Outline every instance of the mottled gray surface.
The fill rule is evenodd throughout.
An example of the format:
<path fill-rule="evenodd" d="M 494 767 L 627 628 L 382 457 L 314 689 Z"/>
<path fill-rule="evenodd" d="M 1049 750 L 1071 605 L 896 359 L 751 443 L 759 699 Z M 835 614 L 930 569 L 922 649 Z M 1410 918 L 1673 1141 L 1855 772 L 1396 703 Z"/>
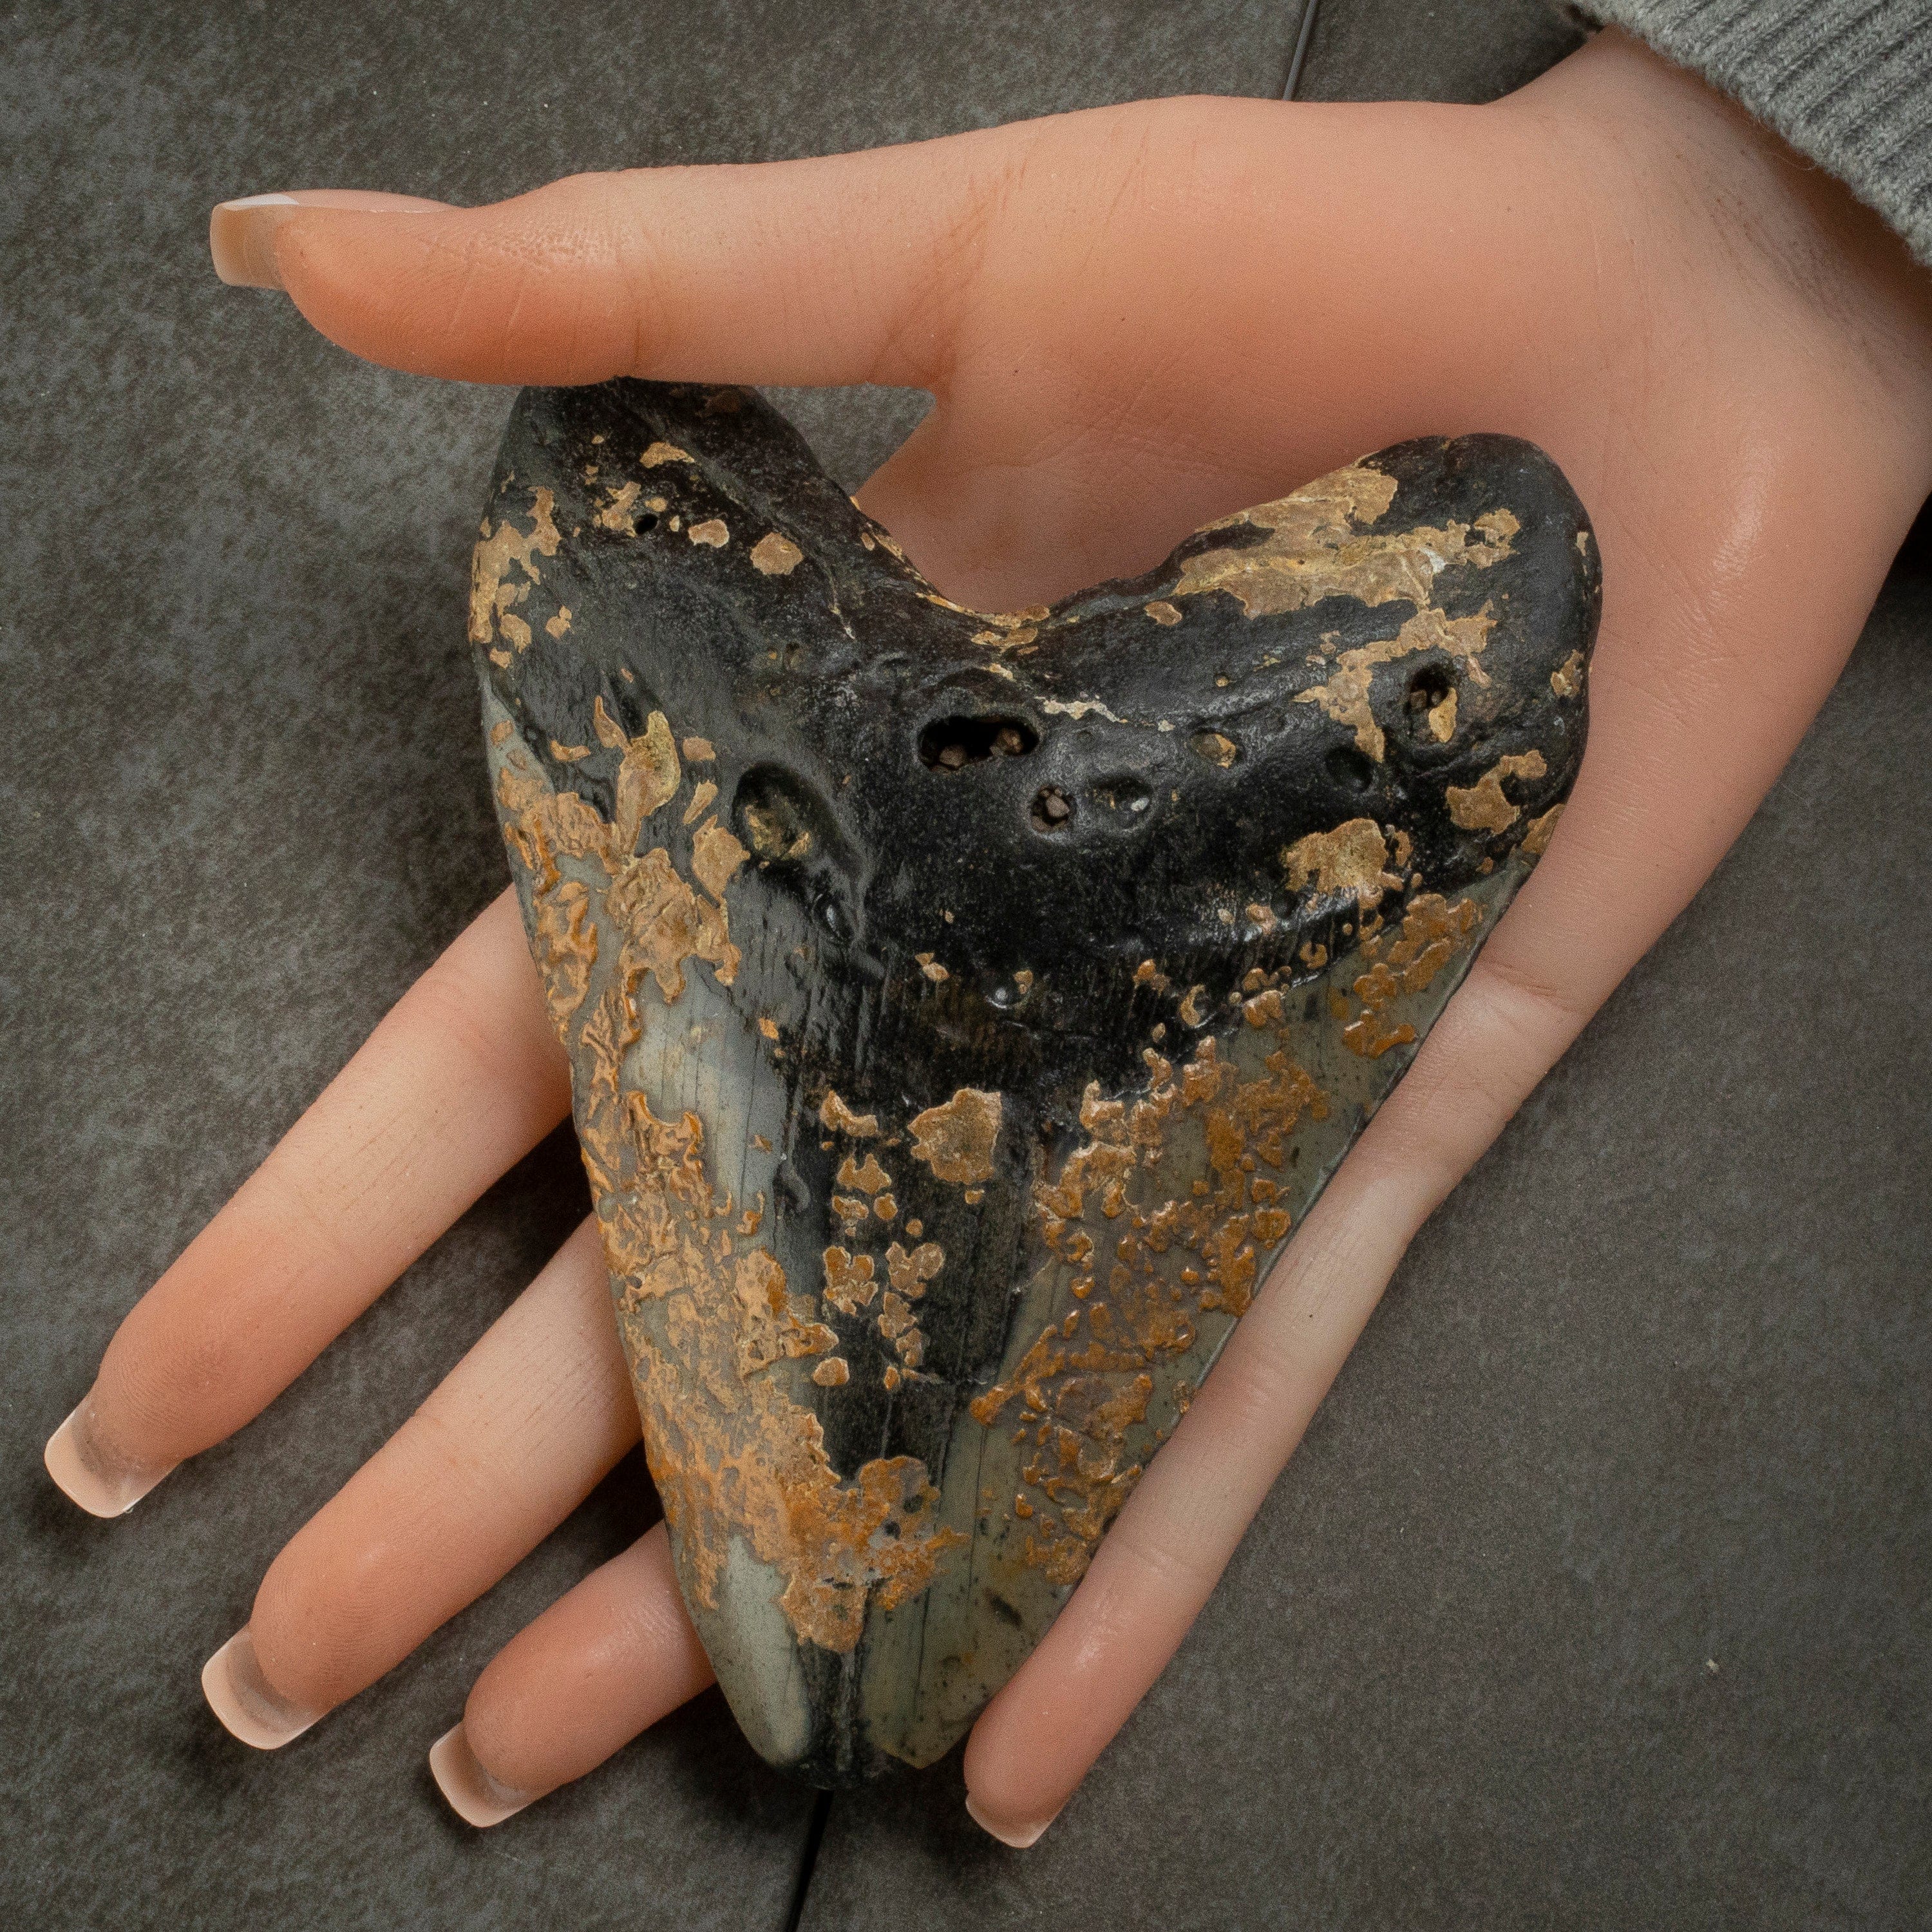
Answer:
<path fill-rule="evenodd" d="M 220 290 L 204 265 L 206 209 L 222 195 L 313 182 L 484 199 L 576 167 L 830 150 L 1154 92 L 1279 91 L 1299 10 L 1234 0 L 551 6 L 100 4 L 4 12 L 0 656 L 13 754 L 0 770 L 4 1318 L 1 1323 L 0 1924 L 40 1928 L 782 1927 L 808 1836 L 810 1802 L 758 1768 L 710 1696 L 579 1786 L 491 1834 L 470 1833 L 442 1808 L 422 1760 L 486 1658 L 532 1613 L 649 1520 L 635 1459 L 508 1582 L 374 1690 L 272 1758 L 233 1744 L 201 1706 L 196 1678 L 282 1542 L 409 1412 L 572 1223 L 581 1184 L 560 1140 L 529 1161 L 261 1420 L 113 1526 L 81 1519 L 45 1482 L 38 1445 L 85 1387 L 112 1324 L 260 1157 L 400 990 L 500 884 L 458 612 L 468 539 L 507 399 L 370 370 L 314 339 L 278 297 Z M 1923 1610 L 1928 1559 L 1928 1052 L 1922 1036 L 1932 583 L 1898 584 L 1828 712 L 1738 852 L 1430 1228 L 1182 1657 L 1053 1834 L 1024 1858 L 991 1846 L 959 1819 L 957 1764 L 836 1806 L 806 1904 L 810 1926 L 1902 1926 L 1932 1917 L 1924 1819 L 1932 1718 Z M 1491 93 L 1557 53 L 1538 1 L 1325 0 L 1306 93 Z M 819 402 L 854 478 L 893 420 Z"/>

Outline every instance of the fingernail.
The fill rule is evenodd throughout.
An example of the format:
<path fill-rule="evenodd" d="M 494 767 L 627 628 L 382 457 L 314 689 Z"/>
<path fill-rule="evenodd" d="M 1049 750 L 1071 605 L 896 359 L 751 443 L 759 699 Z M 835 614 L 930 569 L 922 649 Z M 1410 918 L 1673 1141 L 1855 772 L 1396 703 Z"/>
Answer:
<path fill-rule="evenodd" d="M 77 1506 L 99 1517 L 113 1518 L 124 1514 L 171 1472 L 175 1464 L 153 1468 L 134 1466 L 114 1453 L 100 1440 L 92 1418 L 92 1390 L 50 1436 L 44 1450 L 44 1463 L 53 1481 Z"/>
<path fill-rule="evenodd" d="M 326 1713 L 297 1707 L 274 1690 L 262 1672 L 249 1628 L 246 1625 L 208 1660 L 200 1679 L 205 1696 L 216 1717 L 237 1739 L 254 1748 L 264 1750 L 280 1748 L 304 1732 Z"/>
<path fill-rule="evenodd" d="M 500 1823 L 532 1804 L 542 1793 L 523 1792 L 500 1782 L 481 1764 L 468 1743 L 464 1724 L 460 1722 L 436 1742 L 428 1754 L 430 1767 L 442 1795 L 456 1814 L 472 1826 L 484 1829 Z"/>
<path fill-rule="evenodd" d="M 272 236 L 287 212 L 299 205 L 287 194 L 271 194 L 241 198 L 221 203 L 213 210 L 210 220 L 209 245 L 214 268 L 220 280 L 229 285 L 279 290 L 283 285 L 273 253 Z"/>
<path fill-rule="evenodd" d="M 969 1792 L 964 1803 L 970 1817 L 990 1835 L 1010 1847 L 1018 1850 L 1028 1849 L 1036 1844 L 1059 1814 L 1057 1811 L 1037 1823 L 1014 1825 L 996 1822 L 979 1808 Z"/>
<path fill-rule="evenodd" d="M 213 263 L 219 278 L 231 285 L 279 290 L 284 286 L 274 250 L 274 237 L 282 224 L 297 210 L 331 209 L 354 213 L 396 214 L 448 213 L 448 205 L 421 197 L 369 190 L 322 189 L 246 196 L 218 204 L 210 215 L 209 244 Z"/>

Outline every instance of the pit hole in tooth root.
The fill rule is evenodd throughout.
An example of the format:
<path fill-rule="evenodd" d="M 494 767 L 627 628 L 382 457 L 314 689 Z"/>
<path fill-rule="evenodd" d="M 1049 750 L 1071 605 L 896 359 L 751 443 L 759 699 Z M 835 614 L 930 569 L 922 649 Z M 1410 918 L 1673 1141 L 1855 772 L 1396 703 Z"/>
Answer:
<path fill-rule="evenodd" d="M 745 772 L 734 792 L 730 809 L 733 827 L 756 861 L 806 867 L 829 858 L 842 870 L 849 870 L 849 856 L 844 852 L 833 814 L 812 786 L 797 774 L 776 764 L 760 764 Z"/>
<path fill-rule="evenodd" d="M 1376 771 L 1374 763 L 1354 745 L 1338 746 L 1328 753 L 1324 765 L 1330 779 L 1338 785 L 1357 794 L 1366 791 L 1375 782 Z"/>
<path fill-rule="evenodd" d="M 1405 708 L 1411 730 L 1426 734 L 1428 714 L 1442 704 L 1454 687 L 1450 675 L 1444 668 L 1432 664 L 1418 668 L 1408 680 L 1405 697 Z"/>
<path fill-rule="evenodd" d="M 1117 814 L 1132 822 L 1139 822 L 1150 808 L 1151 796 L 1148 785 L 1135 775 L 1118 775 L 1096 781 L 1087 788 L 1087 798 L 1096 809 Z"/>
<path fill-rule="evenodd" d="M 945 774 L 993 759 L 1026 756 L 1038 748 L 1039 734 L 1025 720 L 1009 716 L 955 716 L 932 721 L 921 731 L 918 746 L 919 756 L 926 766 Z"/>
<path fill-rule="evenodd" d="M 1036 832 L 1050 835 L 1066 829 L 1072 820 L 1074 809 L 1072 800 L 1058 787 L 1043 787 L 1036 795 L 1030 809 L 1030 822 Z"/>
<path fill-rule="evenodd" d="M 818 928 L 844 944 L 854 939 L 856 867 L 835 814 L 812 784 L 799 774 L 777 764 L 761 764 L 746 772 L 733 792 L 730 823 L 755 865 L 777 890 L 800 904 Z"/>

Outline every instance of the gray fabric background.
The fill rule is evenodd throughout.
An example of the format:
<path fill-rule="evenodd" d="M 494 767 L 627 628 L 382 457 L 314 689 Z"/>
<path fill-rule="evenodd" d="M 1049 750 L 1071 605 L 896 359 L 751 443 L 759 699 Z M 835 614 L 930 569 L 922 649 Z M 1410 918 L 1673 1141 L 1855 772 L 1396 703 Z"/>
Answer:
<path fill-rule="evenodd" d="M 1242 0 L 466 6 L 405 0 L 14 7 L 4 20 L 0 662 L 10 754 L 0 766 L 0 1143 L 1 1923 L 9 1928 L 786 1928 L 998 1927 L 1899 1927 L 1930 1920 L 1928 1244 L 1927 818 L 1932 814 L 1932 575 L 1900 570 L 1837 694 L 1736 852 L 1418 1242 L 1363 1344 L 1178 1660 L 1046 1841 L 1015 1856 L 966 1824 L 957 1761 L 836 1803 L 808 1874 L 814 1802 L 757 1765 L 711 1694 L 580 1784 L 484 1835 L 442 1806 L 422 1758 L 496 1646 L 653 1514 L 634 1456 L 545 1547 L 384 1682 L 274 1757 L 233 1743 L 200 1702 L 199 1665 L 238 1624 L 279 1545 L 412 1408 L 581 1211 L 581 1180 L 560 1136 L 506 1181 L 261 1420 L 113 1525 L 81 1517 L 46 1483 L 39 1445 L 85 1388 L 112 1327 L 505 874 L 487 802 L 460 612 L 470 535 L 508 398 L 370 370 L 319 341 L 278 296 L 222 290 L 205 262 L 209 204 L 285 185 L 357 184 L 476 201 L 580 166 L 824 152 L 1156 92 L 1280 91 L 1300 9 Z M 1564 50 L 1539 0 L 1327 0 L 1303 88 L 1309 96 L 1494 94 Z M 909 420 L 901 398 L 821 397 L 804 410 L 854 481 Z"/>

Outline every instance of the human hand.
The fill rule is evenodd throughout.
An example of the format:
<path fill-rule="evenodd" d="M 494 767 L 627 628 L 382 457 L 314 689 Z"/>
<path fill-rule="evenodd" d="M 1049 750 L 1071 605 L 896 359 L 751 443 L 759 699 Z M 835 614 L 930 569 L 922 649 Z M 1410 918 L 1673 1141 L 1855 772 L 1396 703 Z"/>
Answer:
<path fill-rule="evenodd" d="M 830 161 L 590 178 L 471 213 L 391 200 L 384 214 L 282 204 L 218 218 L 218 236 L 345 345 L 396 366 L 482 380 L 587 381 L 615 374 L 778 383 L 888 381 L 932 388 L 936 409 L 861 497 L 941 587 L 978 608 L 1014 608 L 1152 563 L 1196 525 L 1403 437 L 1492 429 L 1528 436 L 1554 454 L 1592 512 L 1605 565 L 1589 755 L 1558 836 L 1417 1060 L 1314 1210 L 1052 1632 L 980 1720 L 965 1763 L 976 1816 L 1010 1841 L 1036 1837 L 1178 1644 L 1421 1221 L 1705 877 L 1748 817 L 1831 685 L 1932 474 L 1932 296 L 1879 224 L 1708 92 L 1629 44 L 1607 36 L 1521 94 L 1488 109 L 1185 101 L 1114 110 Z M 511 905 L 500 901 L 451 950 L 116 1335 L 93 1393 L 49 1459 L 80 1499 L 112 1504 L 245 1423 L 568 1106 L 567 1082 Z M 533 1546 L 634 1438 L 637 1425 L 591 1238 L 581 1231 L 418 1414 L 278 1557 L 209 1689 L 232 1728 L 275 1742 L 378 1676 Z M 440 1768 L 479 1818 L 584 1772 L 708 1676 L 679 1604 L 660 1528 L 547 1612 L 484 1672 Z"/>

